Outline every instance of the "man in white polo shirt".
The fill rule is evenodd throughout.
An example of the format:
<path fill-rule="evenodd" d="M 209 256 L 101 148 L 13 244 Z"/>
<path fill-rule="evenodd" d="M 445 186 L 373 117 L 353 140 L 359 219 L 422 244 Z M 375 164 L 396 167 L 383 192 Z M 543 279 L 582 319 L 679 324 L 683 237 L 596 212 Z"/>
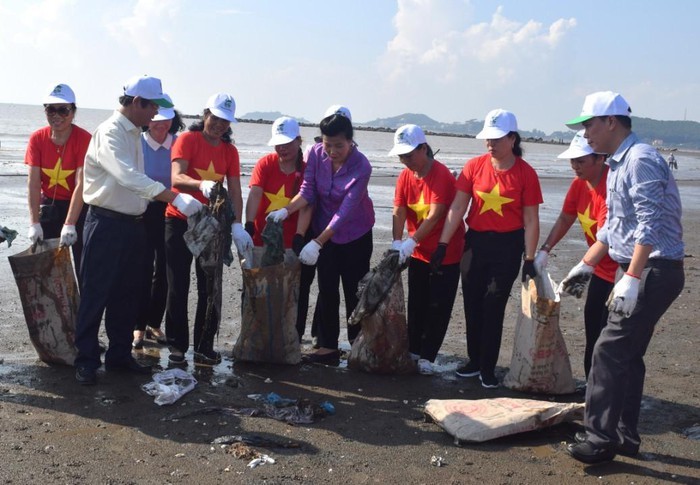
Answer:
<path fill-rule="evenodd" d="M 176 194 L 145 175 L 141 139 L 141 127 L 147 126 L 160 107 L 173 107 L 163 95 L 160 80 L 151 76 L 132 77 L 124 87 L 124 94 L 119 98 L 120 108 L 108 119 L 99 126 L 93 135 L 85 158 L 83 195 L 85 203 L 90 205 L 84 227 L 84 245 L 81 268 L 81 300 L 77 320 L 75 342 L 78 352 L 75 362 L 77 382 L 87 385 L 96 384 L 96 371 L 101 365 L 98 335 L 101 320 L 104 313 L 109 346 L 105 355 L 105 370 L 145 374 L 150 373 L 150 368 L 139 365 L 131 355 L 132 330 L 136 320 L 138 291 L 137 279 L 145 238 L 142 216 L 150 199 L 173 203 L 183 214 L 189 216 L 202 209 L 202 204 L 188 194 Z"/>

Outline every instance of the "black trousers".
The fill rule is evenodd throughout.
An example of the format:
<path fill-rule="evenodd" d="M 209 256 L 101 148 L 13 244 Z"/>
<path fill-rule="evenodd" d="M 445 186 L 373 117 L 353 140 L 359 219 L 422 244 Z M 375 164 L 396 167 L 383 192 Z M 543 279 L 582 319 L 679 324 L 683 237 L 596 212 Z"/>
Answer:
<path fill-rule="evenodd" d="M 79 352 L 74 365 L 97 369 L 100 365 L 100 353 L 98 334 L 103 314 L 105 318 L 105 327 L 109 341 L 109 347 L 105 356 L 105 362 L 118 365 L 131 357 L 132 332 L 138 309 L 134 303 L 138 298 L 139 286 L 133 283 L 138 279 L 145 237 L 145 228 L 140 220 L 115 218 L 96 213 L 96 208 L 90 208 L 86 217 L 84 233 L 85 243 L 81 265 L 81 298 L 76 327 L 75 345 Z"/>
<path fill-rule="evenodd" d="M 655 325 L 682 291 L 685 282 L 683 261 L 651 260 L 642 272 L 637 303 L 630 317 L 626 318 L 614 313 L 609 314 L 607 324 L 603 329 L 594 348 L 591 369 L 587 384 L 584 421 L 589 441 L 597 445 L 610 447 L 618 444 L 639 446 L 641 440 L 637 430 L 645 376 L 645 366 L 643 358 L 654 332 Z M 624 269 L 618 271 L 618 279 L 623 273 Z"/>
<path fill-rule="evenodd" d="M 296 327 L 300 343 L 305 331 L 306 325 L 306 321 L 308 314 L 310 290 L 316 274 L 316 265 L 312 266 L 301 264 L 300 282 Z M 317 336 L 318 318 L 315 311 L 314 316 L 312 321 L 311 332 L 312 337 Z"/>
<path fill-rule="evenodd" d="M 148 206 L 144 216 L 144 224 L 146 232 L 146 241 L 144 249 L 144 260 L 140 280 L 141 288 L 141 299 L 139 307 L 139 314 L 135 329 L 143 331 L 148 326 L 155 328 L 160 328 L 165 311 L 167 292 L 166 260 L 165 253 L 165 211 L 168 203 L 153 200 Z"/>
<path fill-rule="evenodd" d="M 584 319 L 586 342 L 584 356 L 584 367 L 586 380 L 590 372 L 593 350 L 596 342 L 602 330 L 607 323 L 608 315 L 607 300 L 613 288 L 614 284 L 599 277 L 594 274 L 589 284 L 587 294 L 584 310 Z"/>
<path fill-rule="evenodd" d="M 451 316 L 459 281 L 460 273 L 459 263 L 441 266 L 440 272 L 430 272 L 430 264 L 412 257 L 409 262 L 408 273 L 408 312 L 407 321 L 410 352 L 430 361 L 434 361 L 443 342 Z"/>
<path fill-rule="evenodd" d="M 328 241 L 321 250 L 317 264 L 319 292 L 319 298 L 317 303 L 318 317 L 318 333 L 319 345 L 324 348 L 337 349 L 340 330 L 340 320 L 339 316 L 340 298 L 339 287 L 342 279 L 346 310 L 346 317 L 350 316 L 357 305 L 358 299 L 356 294 L 359 282 L 370 269 L 370 261 L 373 249 L 372 230 L 357 239 L 344 244 L 338 244 Z M 353 342 L 360 330 L 360 325 L 348 326 L 348 341 Z"/>
<path fill-rule="evenodd" d="M 41 201 L 41 205 L 54 205 L 55 216 L 51 221 L 41 222 L 41 226 L 45 239 L 49 239 L 60 238 L 60 234 L 69 210 L 70 200 L 54 200 L 42 196 Z M 76 243 L 72 245 L 71 249 L 73 256 L 74 267 L 78 280 L 80 284 L 81 274 L 80 268 L 84 241 L 84 226 L 86 215 L 88 210 L 88 206 L 84 205 L 76 224 L 77 239 Z"/>
<path fill-rule="evenodd" d="M 166 326 L 166 333 L 169 345 L 176 350 L 185 353 L 189 347 L 188 300 L 190 281 L 190 273 L 193 257 L 186 245 L 183 236 L 187 229 L 187 221 L 176 218 L 165 218 L 165 240 L 167 289 L 166 312 L 165 320 Z M 198 261 L 195 261 L 195 270 L 197 282 L 197 302 L 193 338 L 195 352 L 207 352 L 213 351 L 213 344 L 218 328 L 204 328 L 207 298 L 206 276 Z"/>
<path fill-rule="evenodd" d="M 524 230 L 519 230 L 505 233 L 489 232 L 481 232 L 469 230 L 466 236 L 466 249 L 464 257 L 471 259 L 468 269 L 462 276 L 463 297 L 466 320 L 467 350 L 471 362 L 478 363 L 481 373 L 488 376 L 494 373 L 500 350 L 505 309 L 514 282 L 519 273 L 524 247 Z"/>

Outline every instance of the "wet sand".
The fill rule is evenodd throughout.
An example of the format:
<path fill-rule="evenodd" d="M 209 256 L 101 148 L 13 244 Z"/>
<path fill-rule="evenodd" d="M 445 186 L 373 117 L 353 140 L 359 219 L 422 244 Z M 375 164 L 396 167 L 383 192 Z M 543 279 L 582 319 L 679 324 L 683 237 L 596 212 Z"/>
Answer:
<path fill-rule="evenodd" d="M 474 399 L 503 396 L 565 401 L 581 401 L 578 395 L 561 397 L 533 396 L 503 389 L 484 390 L 477 379 L 455 379 L 454 370 L 466 355 L 464 318 L 459 290 L 448 334 L 438 359 L 439 376 L 376 376 L 339 368 L 310 365 L 281 366 L 234 363 L 228 358 L 214 369 L 199 368 L 189 367 L 199 381 L 197 388 L 172 406 L 159 407 L 139 387 L 150 379 L 100 372 L 98 386 L 84 388 L 75 382 L 72 368 L 42 364 L 30 343 L 18 294 L 6 257 L 27 248 L 24 179 L 3 180 L 3 223 L 22 232 L 11 248 L 0 248 L 0 363 L 0 483 L 318 483 L 338 480 L 347 483 L 660 483 L 696 483 L 700 476 L 700 443 L 684 437 L 681 431 L 700 422 L 700 407 L 698 301 L 698 204 L 686 205 L 684 215 L 686 249 L 686 285 L 681 296 L 661 320 L 646 356 L 647 378 L 641 418 L 642 452 L 636 459 L 620 457 L 608 465 L 585 466 L 568 457 L 564 449 L 581 423 L 573 423 L 484 443 L 457 447 L 443 430 L 423 420 L 423 405 L 427 399 Z M 246 395 L 273 392 L 285 397 L 332 401 L 337 413 L 309 425 L 292 426 L 268 418 L 200 415 L 165 422 L 165 416 L 212 406 L 254 406 Z M 248 433 L 300 443 L 300 448 L 259 450 L 272 456 L 277 462 L 252 469 L 212 441 L 219 436 Z M 239 331 L 240 271 L 234 268 L 224 270 L 224 319 L 216 346 L 228 357 Z M 582 380 L 584 339 L 581 301 L 569 298 L 562 303 L 561 324 L 576 379 Z M 579 258 L 584 248 L 578 227 L 574 227 L 552 254 L 549 270 L 558 281 Z M 506 314 L 503 342 L 497 372 L 502 379 L 510 362 L 516 314 L 519 307 L 519 286 L 516 282 Z M 557 211 L 561 202 L 547 199 L 547 192 L 563 192 L 569 181 L 564 179 L 542 180 L 546 203 L 542 210 Z M 135 355 L 141 360 L 163 366 L 169 353 L 163 348 L 149 347 Z M 375 263 L 390 244 L 389 232 L 375 230 Z M 682 182 L 681 191 L 697 202 L 698 183 Z M 443 457 L 446 467 L 431 466 L 432 455 Z M 542 239 L 551 227 L 542 225 Z M 189 308 L 194 309 L 194 291 Z"/>

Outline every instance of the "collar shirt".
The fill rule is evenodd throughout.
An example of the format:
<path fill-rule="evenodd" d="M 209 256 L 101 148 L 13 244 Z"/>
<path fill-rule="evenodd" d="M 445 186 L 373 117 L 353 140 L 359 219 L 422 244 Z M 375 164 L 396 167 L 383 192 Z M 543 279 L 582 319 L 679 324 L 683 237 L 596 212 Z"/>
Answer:
<path fill-rule="evenodd" d="M 153 151 L 157 151 L 158 149 L 163 148 L 167 150 L 170 150 L 174 139 L 172 134 L 168 133 L 166 136 L 166 138 L 162 144 L 156 141 L 151 135 L 148 131 L 142 133 L 145 140 L 148 145 Z"/>
<path fill-rule="evenodd" d="M 304 181 L 300 189 L 300 194 L 309 204 L 314 206 L 312 228 L 317 235 L 328 227 L 334 231 L 331 241 L 338 244 L 344 244 L 355 240 L 367 233 L 374 226 L 375 218 L 373 205 L 368 193 L 368 184 L 372 169 L 370 163 L 365 156 L 354 147 L 345 162 L 337 172 L 333 173 L 332 161 L 323 148 L 320 142 L 314 146 L 309 153 L 307 164 L 304 174 Z"/>
<path fill-rule="evenodd" d="M 682 240 L 681 203 L 677 185 L 668 166 L 656 149 L 651 146 L 640 142 L 636 134 L 631 133 L 608 160 L 610 168 L 608 173 L 606 203 L 608 210 L 606 222 L 597 234 L 597 239 L 608 245 L 610 257 L 618 263 L 630 263 L 636 244 L 653 246 L 649 259 L 661 259 L 682 260 L 684 256 L 684 245 Z"/>
<path fill-rule="evenodd" d="M 90 142 L 85 158 L 83 195 L 85 203 L 129 215 L 142 215 L 149 201 L 166 189 L 164 185 L 149 178 L 144 172 L 144 162 L 140 128 L 136 126 L 119 111 L 115 112 L 97 128 Z"/>

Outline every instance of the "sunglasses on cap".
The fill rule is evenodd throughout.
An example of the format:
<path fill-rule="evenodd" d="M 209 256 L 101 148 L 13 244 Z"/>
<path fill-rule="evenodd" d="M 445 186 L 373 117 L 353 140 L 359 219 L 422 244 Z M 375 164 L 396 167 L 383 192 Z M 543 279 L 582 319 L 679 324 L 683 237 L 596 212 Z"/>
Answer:
<path fill-rule="evenodd" d="M 45 113 L 48 115 L 52 115 L 57 114 L 63 117 L 67 116 L 72 112 L 72 108 L 64 106 L 56 107 L 49 105 L 45 106 Z"/>

